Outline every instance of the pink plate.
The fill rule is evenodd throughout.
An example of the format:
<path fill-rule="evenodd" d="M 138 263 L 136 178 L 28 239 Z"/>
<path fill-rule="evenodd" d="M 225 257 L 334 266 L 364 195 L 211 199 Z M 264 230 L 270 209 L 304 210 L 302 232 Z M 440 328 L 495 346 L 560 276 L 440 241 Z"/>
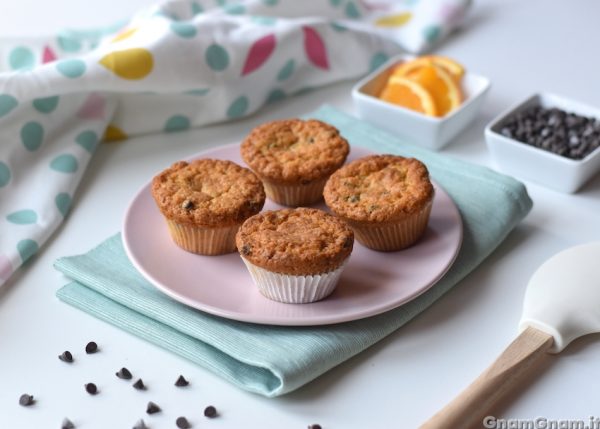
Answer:
<path fill-rule="evenodd" d="M 355 242 L 354 249 L 335 292 L 323 301 L 309 304 L 282 304 L 263 297 L 253 283 L 238 253 L 221 256 L 199 256 L 182 250 L 172 242 L 166 224 L 151 195 L 149 183 L 133 199 L 125 217 L 123 231 L 123 239 L 126 251 L 132 263 L 146 279 L 167 295 L 182 303 L 211 314 L 240 321 L 277 325 L 322 325 L 349 321 L 375 315 L 397 307 L 413 299 L 434 285 L 449 268 L 458 254 L 462 239 L 462 221 L 457 208 L 447 193 L 434 182 L 436 192 L 429 225 L 425 234 L 417 244 L 405 250 L 388 253 L 372 251 Z M 203 152 L 189 159 L 205 157 L 231 160 L 242 165 L 238 143 Z M 353 146 L 348 161 L 373 153 L 365 149 Z M 265 210 L 281 208 L 267 199 Z M 323 203 L 317 207 L 326 208 Z"/>

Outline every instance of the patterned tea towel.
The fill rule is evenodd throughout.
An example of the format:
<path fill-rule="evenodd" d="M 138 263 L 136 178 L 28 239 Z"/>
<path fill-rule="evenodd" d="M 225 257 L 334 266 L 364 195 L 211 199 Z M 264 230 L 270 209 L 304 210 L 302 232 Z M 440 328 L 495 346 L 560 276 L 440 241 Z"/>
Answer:
<path fill-rule="evenodd" d="M 469 0 L 363 0 L 250 0 L 243 2 L 216 0 L 179 0 L 164 3 L 140 12 L 127 22 L 97 30 L 60 32 L 55 38 L 0 40 L 0 286 L 26 260 L 34 254 L 61 222 L 71 207 L 75 190 L 100 140 L 116 140 L 151 132 L 174 132 L 211 123 L 239 118 L 255 111 L 266 103 L 278 101 L 291 95 L 340 80 L 358 77 L 381 64 L 391 55 L 401 51 L 420 52 L 428 49 L 448 35 L 460 22 L 469 4 Z"/>

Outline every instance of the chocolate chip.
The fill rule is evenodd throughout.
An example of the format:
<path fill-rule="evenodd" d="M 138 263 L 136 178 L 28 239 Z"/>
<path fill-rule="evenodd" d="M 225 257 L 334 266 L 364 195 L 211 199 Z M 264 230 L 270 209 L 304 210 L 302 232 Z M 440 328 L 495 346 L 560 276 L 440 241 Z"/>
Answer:
<path fill-rule="evenodd" d="M 189 384 L 189 382 L 182 376 L 184 375 L 180 375 L 176 381 L 175 384 L 175 386 L 181 387 L 188 386 Z"/>
<path fill-rule="evenodd" d="M 92 341 L 93 342 L 90 342 L 86 345 L 85 350 L 87 354 L 92 354 L 97 352 L 98 351 L 98 347 L 96 343 Z"/>
<path fill-rule="evenodd" d="M 308 426 L 308 429 L 322 429 L 320 425 L 318 424 L 312 424 Z"/>
<path fill-rule="evenodd" d="M 352 247 L 353 243 L 353 239 L 351 237 L 347 237 L 344 241 L 343 246 L 343 248 L 347 248 L 345 249 Z"/>
<path fill-rule="evenodd" d="M 75 427 L 75 426 L 72 421 L 71 422 L 68 418 L 64 418 L 61 425 L 61 429 L 74 429 Z"/>
<path fill-rule="evenodd" d="M 207 406 L 204 410 L 204 416 L 209 418 L 213 418 L 217 416 L 217 411 L 215 407 L 211 405 L 209 406 Z"/>
<path fill-rule="evenodd" d="M 188 199 L 186 199 L 182 204 L 182 208 L 185 210 L 191 210 L 193 209 L 195 205 L 194 202 Z"/>
<path fill-rule="evenodd" d="M 94 395 L 98 393 L 98 391 L 97 386 L 93 383 L 88 383 L 84 385 L 85 389 L 90 395 Z"/>
<path fill-rule="evenodd" d="M 22 406 L 30 406 L 34 404 L 36 402 L 35 401 L 33 396 L 28 394 L 22 394 L 19 399 L 19 404 Z"/>
<path fill-rule="evenodd" d="M 246 256 L 250 255 L 251 253 L 251 247 L 248 245 L 243 245 L 241 251 L 242 254 Z"/>
<path fill-rule="evenodd" d="M 133 387 L 138 390 L 146 390 L 146 386 L 144 384 L 142 379 L 140 377 L 133 385 Z"/>
<path fill-rule="evenodd" d="M 73 357 L 70 351 L 65 351 L 57 357 L 64 362 L 68 363 L 72 363 L 73 361 Z"/>
<path fill-rule="evenodd" d="M 118 378 L 128 380 L 132 379 L 132 375 L 130 371 L 126 368 L 124 367 L 114 374 L 118 377 Z"/>
<path fill-rule="evenodd" d="M 191 424 L 189 422 L 186 418 L 182 416 L 183 417 L 178 417 L 176 420 L 176 426 L 181 429 L 187 429 L 191 428 Z"/>
<path fill-rule="evenodd" d="M 143 419 L 139 419 L 135 424 L 132 429 L 148 429 L 148 427 L 145 423 Z"/>
<path fill-rule="evenodd" d="M 147 409 L 146 410 L 147 414 L 153 414 L 157 413 L 161 411 L 161 408 L 156 404 L 150 401 L 147 405 Z"/>
<path fill-rule="evenodd" d="M 600 144 L 600 133 L 596 132 L 600 129 L 600 120 L 561 110 L 557 108 L 545 108 L 541 106 L 532 106 L 506 119 L 498 131 L 502 135 L 550 152 L 573 159 L 583 159 L 597 148 Z"/>

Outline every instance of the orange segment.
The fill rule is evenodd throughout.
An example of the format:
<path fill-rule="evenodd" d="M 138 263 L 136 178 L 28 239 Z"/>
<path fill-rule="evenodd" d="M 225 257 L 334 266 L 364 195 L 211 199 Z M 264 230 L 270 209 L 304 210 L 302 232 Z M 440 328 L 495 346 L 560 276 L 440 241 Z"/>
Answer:
<path fill-rule="evenodd" d="M 389 80 L 386 86 L 380 95 L 380 99 L 430 116 L 437 116 L 437 111 L 436 106 L 433 98 L 429 92 L 418 83 L 405 77 L 397 76 L 392 76 Z"/>
<path fill-rule="evenodd" d="M 433 65 L 425 66 L 414 72 L 410 79 L 415 81 L 427 91 L 432 97 L 434 101 L 438 115 L 443 116 L 460 106 L 462 99 L 461 91 L 459 86 L 453 78 L 443 68 Z"/>
<path fill-rule="evenodd" d="M 419 57 L 419 58 L 409 61 L 404 62 L 395 67 L 392 75 L 395 76 L 406 77 L 422 68 L 422 67 L 429 66 L 433 64 L 430 58 L 426 57 Z"/>
<path fill-rule="evenodd" d="M 463 66 L 455 61 L 447 57 L 437 55 L 433 55 L 428 57 L 432 59 L 434 64 L 440 67 L 446 71 L 456 79 L 459 80 L 464 76 L 465 70 Z"/>
<path fill-rule="evenodd" d="M 464 75 L 464 67 L 452 59 L 446 57 L 434 55 L 430 55 L 417 58 L 413 60 L 405 62 L 395 68 L 393 74 L 397 76 L 405 76 L 412 77 L 420 68 L 435 65 L 442 68 L 453 77 L 456 81 L 460 81 Z"/>

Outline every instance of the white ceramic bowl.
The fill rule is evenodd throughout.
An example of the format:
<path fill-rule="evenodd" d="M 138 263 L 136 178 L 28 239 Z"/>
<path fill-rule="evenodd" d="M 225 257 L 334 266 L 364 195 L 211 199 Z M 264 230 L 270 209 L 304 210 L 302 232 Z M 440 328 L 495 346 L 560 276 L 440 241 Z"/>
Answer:
<path fill-rule="evenodd" d="M 445 146 L 475 118 L 490 86 L 490 82 L 487 78 L 466 72 L 462 80 L 462 87 L 465 98 L 460 107 L 443 117 L 432 117 L 380 100 L 378 96 L 385 85 L 389 76 L 396 65 L 416 57 L 401 55 L 392 58 L 383 65 L 356 84 L 352 91 L 353 99 L 358 116 L 394 134 L 404 138 L 408 141 L 432 149 L 437 150 Z"/>
<path fill-rule="evenodd" d="M 563 97 L 547 93 L 542 93 L 533 95 L 501 114 L 488 124 L 485 130 L 485 134 L 487 145 L 497 166 L 505 172 L 523 179 L 538 183 L 558 191 L 569 193 L 574 193 L 588 180 L 600 170 L 600 147 L 581 160 L 575 160 L 535 147 L 500 134 L 500 130 L 508 118 L 534 105 L 540 105 L 546 108 L 555 107 L 570 112 L 589 117 L 600 118 L 600 109 L 576 102 Z"/>

